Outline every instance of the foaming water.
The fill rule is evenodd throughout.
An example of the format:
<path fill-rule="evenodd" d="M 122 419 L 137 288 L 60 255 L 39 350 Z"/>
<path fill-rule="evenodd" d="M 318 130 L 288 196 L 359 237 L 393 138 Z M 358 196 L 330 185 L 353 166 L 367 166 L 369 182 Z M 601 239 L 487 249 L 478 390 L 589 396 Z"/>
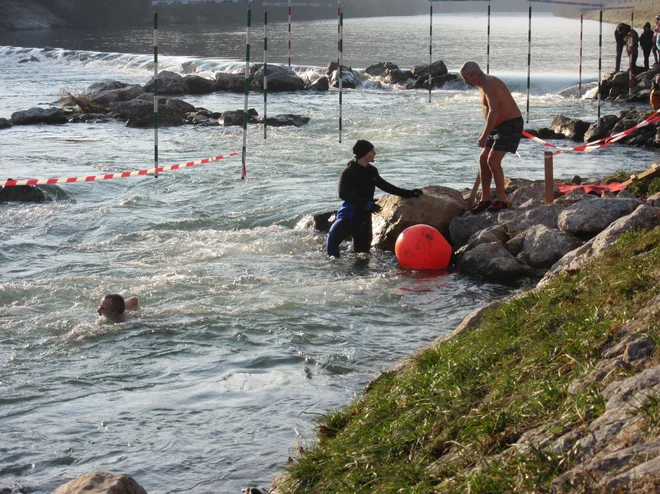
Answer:
<path fill-rule="evenodd" d="M 376 81 L 344 92 L 344 141 L 338 144 L 338 92 L 269 94 L 269 114 L 300 113 L 312 119 L 302 128 L 271 128 L 265 141 L 262 126 L 250 127 L 247 164 L 249 181 L 240 182 L 240 157 L 151 177 L 48 187 L 51 203 L 0 205 L 0 421 L 0 485 L 25 484 L 36 493 L 46 493 L 79 474 L 98 469 L 129 473 L 151 492 L 237 492 L 249 485 L 267 486 L 285 464 L 291 449 L 314 439 L 313 420 L 329 408 L 345 405 L 376 375 L 451 329 L 474 308 L 523 288 L 486 283 L 451 272 L 419 273 L 402 271 L 391 253 L 376 251 L 367 261 L 345 250 L 341 260 L 326 259 L 323 236 L 298 226 L 307 214 L 337 208 L 336 183 L 355 139 L 370 139 L 378 149 L 377 165 L 383 178 L 405 188 L 436 184 L 470 188 L 476 174 L 476 140 L 483 126 L 479 96 L 459 81 L 433 93 L 406 91 Z M 110 28 L 92 33 L 62 30 L 34 33 L 0 33 L 0 85 L 11 90 L 0 92 L 0 115 L 58 101 L 60 90 L 79 91 L 105 78 L 143 85 L 153 73 L 149 31 Z M 119 121 L 55 126 L 23 126 L 1 131 L 0 176 L 19 178 L 70 177 L 153 167 L 153 130 L 128 129 Z M 595 120 L 596 105 L 577 96 L 577 60 L 565 49 L 577 39 L 578 22 L 547 17 L 535 24 L 530 128 L 548 126 L 556 114 Z M 345 62 L 359 71 L 376 62 L 390 60 L 405 68 L 427 61 L 428 17 L 346 20 Z M 239 27 L 164 26 L 162 30 L 162 69 L 211 76 L 216 70 L 242 71 L 245 39 Z M 160 129 L 160 164 L 172 164 L 241 150 L 242 132 L 239 127 L 185 127 Z M 526 17 L 494 17 L 491 70 L 510 84 L 522 109 L 526 99 Z M 485 65 L 485 17 L 435 16 L 436 53 L 453 72 L 470 56 Z M 558 177 L 602 175 L 619 169 L 638 169 L 657 158 L 651 150 L 613 146 L 599 153 L 557 156 L 554 170 Z M 294 68 L 304 77 L 315 78 L 336 55 L 336 25 L 327 20 L 294 24 Z M 543 178 L 543 148 L 529 140 L 504 164 L 507 175 L 534 179 Z M 96 316 L 97 302 L 110 291 L 140 297 L 141 308 L 117 324 Z M 217 112 L 243 107 L 243 94 L 216 94 L 185 97 L 191 103 Z M 597 63 L 591 42 L 598 25 L 586 22 L 585 83 L 595 78 Z M 272 62 L 280 63 L 287 57 L 285 23 L 272 26 Z M 262 95 L 250 93 L 251 106 L 262 112 Z M 619 108 L 607 103 L 603 113 L 617 113 Z M 467 32 L 459 44 L 450 32 Z M 606 46 L 606 58 L 613 62 L 613 47 Z M 41 62 L 17 63 L 34 55 Z"/>

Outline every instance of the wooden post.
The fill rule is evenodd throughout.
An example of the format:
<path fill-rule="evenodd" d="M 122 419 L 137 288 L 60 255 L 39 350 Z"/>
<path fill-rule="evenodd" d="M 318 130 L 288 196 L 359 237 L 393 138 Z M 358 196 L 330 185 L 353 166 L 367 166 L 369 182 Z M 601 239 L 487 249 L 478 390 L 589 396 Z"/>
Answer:
<path fill-rule="evenodd" d="M 470 195 L 467 202 L 470 209 L 473 205 L 480 187 L 481 182 L 480 173 L 478 173 Z"/>
<path fill-rule="evenodd" d="M 554 203 L 554 187 L 553 164 L 553 152 L 547 150 L 544 154 L 545 183 L 545 205 Z"/>

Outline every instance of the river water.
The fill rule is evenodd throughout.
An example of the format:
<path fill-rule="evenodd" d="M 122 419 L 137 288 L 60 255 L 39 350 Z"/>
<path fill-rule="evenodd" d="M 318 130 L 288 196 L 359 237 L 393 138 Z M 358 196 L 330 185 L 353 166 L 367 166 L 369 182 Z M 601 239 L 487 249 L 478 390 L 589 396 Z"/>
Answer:
<path fill-rule="evenodd" d="M 67 185 L 49 191 L 56 200 L 44 204 L 0 205 L 0 487 L 23 485 L 41 494 L 87 471 L 104 470 L 132 475 L 151 493 L 231 493 L 252 485 L 267 487 L 297 446 L 314 442 L 314 420 L 329 408 L 341 407 L 356 397 L 370 380 L 438 336 L 449 332 L 472 309 L 522 288 L 493 284 L 452 273 L 419 273 L 402 271 L 391 253 L 375 252 L 367 262 L 349 252 L 334 262 L 324 256 L 324 236 L 295 226 L 308 214 L 337 208 L 336 181 L 356 138 L 372 140 L 378 151 L 377 165 L 384 178 L 404 188 L 438 184 L 459 188 L 471 186 L 476 173 L 477 141 L 483 122 L 477 93 L 458 83 L 435 92 L 430 104 L 426 92 L 365 85 L 344 95 L 344 140 L 338 143 L 337 94 L 269 94 L 269 114 L 298 113 L 312 117 L 306 127 L 270 129 L 267 141 L 260 126 L 250 127 L 247 158 L 248 182 L 240 181 L 240 157 L 159 176 Z M 78 91 L 106 78 L 144 85 L 152 74 L 152 32 L 141 29 L 111 29 L 92 32 L 68 30 L 0 34 L 0 117 L 10 118 L 12 112 L 56 102 L 61 90 Z M 120 122 L 113 123 L 15 127 L 0 132 L 0 176 L 16 178 L 71 177 L 152 167 L 153 130 L 129 129 Z M 556 114 L 595 120 L 597 104 L 577 97 L 579 21 L 543 16 L 533 19 L 532 88 L 529 128 L 547 126 Z M 392 61 L 404 68 L 428 61 L 428 17 L 345 19 L 345 64 L 358 69 L 380 61 Z M 220 23 L 215 26 L 160 26 L 161 68 L 210 76 L 217 70 L 240 71 L 245 51 L 244 28 Z M 508 83 L 524 112 L 526 102 L 527 16 L 493 16 L 490 70 Z M 167 165 L 241 150 L 241 128 L 184 126 L 160 131 L 160 162 Z M 437 15 L 434 20 L 434 54 L 454 72 L 469 58 L 486 65 L 486 16 Z M 602 175 L 615 170 L 645 168 L 658 157 L 654 151 L 614 146 L 588 155 L 564 154 L 554 160 L 557 177 Z M 312 72 L 336 59 L 336 19 L 294 23 L 293 64 L 301 74 Z M 529 141 L 521 143 L 518 157 L 507 157 L 504 164 L 507 176 L 542 179 L 543 147 Z M 110 323 L 95 316 L 99 299 L 108 292 L 139 296 L 142 307 L 123 323 Z M 595 82 L 598 68 L 598 23 L 584 22 L 584 81 Z M 243 95 L 217 93 L 186 99 L 216 112 L 243 107 Z M 286 23 L 269 25 L 269 60 L 280 64 L 286 61 Z M 613 26 L 605 25 L 604 71 L 614 67 Z M 263 30 L 253 26 L 253 61 L 260 62 Z M 262 112 L 261 95 L 251 94 L 251 106 Z M 605 102 L 602 114 L 619 112 L 619 108 Z M 41 62 L 17 63 L 33 55 Z"/>

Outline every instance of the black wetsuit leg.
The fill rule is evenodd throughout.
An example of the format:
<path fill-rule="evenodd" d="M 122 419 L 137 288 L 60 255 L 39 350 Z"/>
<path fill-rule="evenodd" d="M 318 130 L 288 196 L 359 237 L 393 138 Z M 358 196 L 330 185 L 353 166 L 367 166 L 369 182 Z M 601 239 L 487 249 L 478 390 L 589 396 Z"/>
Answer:
<path fill-rule="evenodd" d="M 366 253 L 370 251 L 371 244 L 372 240 L 372 225 L 371 218 L 367 219 L 369 220 L 365 220 L 360 223 L 357 230 L 353 235 L 353 248 L 354 252 L 359 253 Z"/>

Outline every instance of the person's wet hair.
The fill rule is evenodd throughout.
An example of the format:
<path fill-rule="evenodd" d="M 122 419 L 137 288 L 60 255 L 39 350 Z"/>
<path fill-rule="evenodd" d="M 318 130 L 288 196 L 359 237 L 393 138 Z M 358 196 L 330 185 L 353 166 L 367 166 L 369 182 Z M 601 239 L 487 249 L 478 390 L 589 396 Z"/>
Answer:
<path fill-rule="evenodd" d="M 121 295 L 115 294 L 109 294 L 104 297 L 104 301 L 109 300 L 111 309 L 118 314 L 123 314 L 125 310 L 125 303 L 124 299 Z"/>

